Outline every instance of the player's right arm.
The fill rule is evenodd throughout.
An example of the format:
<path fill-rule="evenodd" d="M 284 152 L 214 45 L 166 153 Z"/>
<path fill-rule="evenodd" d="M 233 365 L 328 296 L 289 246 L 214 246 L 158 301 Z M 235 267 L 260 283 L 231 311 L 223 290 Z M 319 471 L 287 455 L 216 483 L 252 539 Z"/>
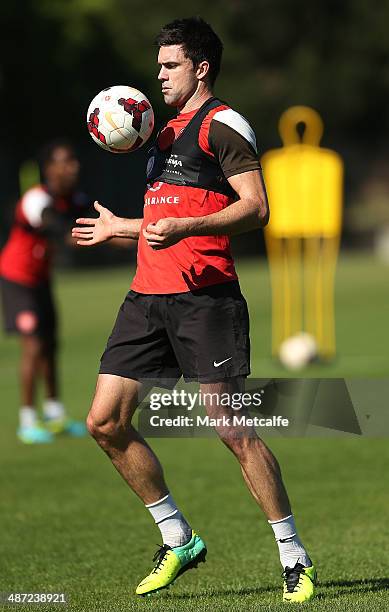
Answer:
<path fill-rule="evenodd" d="M 72 237 L 77 239 L 77 244 L 83 246 L 90 246 L 110 240 L 113 238 L 122 238 L 138 240 L 142 222 L 142 219 L 127 219 L 118 217 L 109 210 L 97 202 L 95 202 L 94 207 L 99 214 L 98 218 L 77 218 L 76 223 L 80 225 L 72 229 Z"/>

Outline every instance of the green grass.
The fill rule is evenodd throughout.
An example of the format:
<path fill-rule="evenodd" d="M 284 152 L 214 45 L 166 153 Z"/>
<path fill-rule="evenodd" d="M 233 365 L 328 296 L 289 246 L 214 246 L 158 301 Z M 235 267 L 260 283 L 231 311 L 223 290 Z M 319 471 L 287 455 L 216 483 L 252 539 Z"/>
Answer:
<path fill-rule="evenodd" d="M 191 523 L 208 543 L 208 562 L 182 577 L 171 590 L 156 597 L 138 600 L 133 594 L 134 587 L 151 567 L 151 558 L 160 536 L 140 501 L 129 491 L 107 459 L 91 440 L 59 439 L 49 447 L 26 447 L 15 442 L 18 400 L 16 382 L 17 340 L 1 339 L 0 370 L 2 421 L 0 432 L 0 591 L 65 592 L 70 599 L 69 610 L 114 612 L 130 610 L 197 611 L 285 610 L 290 608 L 281 604 L 281 572 L 272 533 L 244 486 L 237 463 L 216 439 L 150 440 L 163 464 L 170 488 Z M 389 610 L 387 534 L 388 489 L 383 484 L 389 458 L 388 440 L 350 437 L 318 439 L 271 439 L 270 444 L 281 463 L 302 537 L 318 566 L 320 582 L 317 599 L 303 609 L 368 612 Z M 126 269 L 61 274 L 57 278 L 57 292 L 63 319 L 62 381 L 64 398 L 73 416 L 81 418 L 86 414 L 93 391 L 99 358 L 130 277 Z M 337 323 L 339 358 L 329 366 L 317 366 L 307 374 L 318 376 L 370 377 L 387 375 L 389 336 L 386 310 L 389 296 L 388 271 L 371 260 L 357 257 L 341 260 L 337 278 Z M 268 278 L 265 266 L 248 261 L 240 266 L 241 280 L 251 311 L 253 350 L 253 376 L 285 376 L 285 372 L 268 358 L 270 342 Z M 18 606 L 24 610 L 54 610 L 57 606 Z"/>

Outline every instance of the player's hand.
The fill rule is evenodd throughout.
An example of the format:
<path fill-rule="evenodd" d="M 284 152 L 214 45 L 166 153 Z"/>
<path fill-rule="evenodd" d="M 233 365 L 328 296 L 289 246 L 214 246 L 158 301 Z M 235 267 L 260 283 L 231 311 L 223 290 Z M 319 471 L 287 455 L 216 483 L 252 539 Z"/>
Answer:
<path fill-rule="evenodd" d="M 158 220 L 156 223 L 149 223 L 145 229 L 143 229 L 143 235 L 151 248 L 155 250 L 160 250 L 172 246 L 187 236 L 187 222 L 188 220 L 184 218 L 166 218 Z"/>
<path fill-rule="evenodd" d="M 93 206 L 99 214 L 99 217 L 95 218 L 77 218 L 76 223 L 84 227 L 74 227 L 72 230 L 72 237 L 77 239 L 77 244 L 83 246 L 90 246 L 104 242 L 111 239 L 113 236 L 112 228 L 115 215 L 96 201 Z"/>

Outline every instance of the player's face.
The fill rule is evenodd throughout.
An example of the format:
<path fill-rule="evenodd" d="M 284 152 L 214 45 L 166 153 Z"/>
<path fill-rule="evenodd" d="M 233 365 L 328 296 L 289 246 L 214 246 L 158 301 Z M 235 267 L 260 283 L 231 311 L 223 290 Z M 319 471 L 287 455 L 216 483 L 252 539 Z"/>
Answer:
<path fill-rule="evenodd" d="M 45 173 L 48 181 L 55 185 L 56 190 L 65 194 L 74 189 L 77 183 L 79 174 L 79 162 L 72 150 L 65 147 L 59 147 L 54 150 L 51 161 L 47 164 Z"/>
<path fill-rule="evenodd" d="M 164 46 L 159 49 L 158 59 L 158 63 L 161 67 L 158 75 L 158 79 L 161 83 L 164 100 L 167 105 L 180 108 L 191 98 L 198 88 L 199 82 L 197 76 L 197 72 L 191 60 L 185 56 L 181 45 L 172 45 L 170 46 Z"/>

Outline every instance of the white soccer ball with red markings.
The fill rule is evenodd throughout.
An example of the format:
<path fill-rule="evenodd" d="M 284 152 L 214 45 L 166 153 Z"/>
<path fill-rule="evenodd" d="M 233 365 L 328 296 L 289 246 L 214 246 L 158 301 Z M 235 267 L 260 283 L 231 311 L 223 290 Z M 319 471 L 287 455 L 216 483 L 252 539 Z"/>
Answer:
<path fill-rule="evenodd" d="M 114 153 L 127 153 L 137 150 L 149 139 L 154 127 L 154 113 L 150 102 L 142 92 L 132 87 L 119 85 L 106 88 L 96 95 L 89 106 L 87 116 L 87 127 L 92 138 L 101 148 Z"/>
<path fill-rule="evenodd" d="M 302 332 L 284 340 L 279 349 L 279 359 L 284 367 L 290 370 L 300 370 L 316 359 L 318 355 L 318 349 L 316 340 L 313 336 L 304 332 Z"/>

